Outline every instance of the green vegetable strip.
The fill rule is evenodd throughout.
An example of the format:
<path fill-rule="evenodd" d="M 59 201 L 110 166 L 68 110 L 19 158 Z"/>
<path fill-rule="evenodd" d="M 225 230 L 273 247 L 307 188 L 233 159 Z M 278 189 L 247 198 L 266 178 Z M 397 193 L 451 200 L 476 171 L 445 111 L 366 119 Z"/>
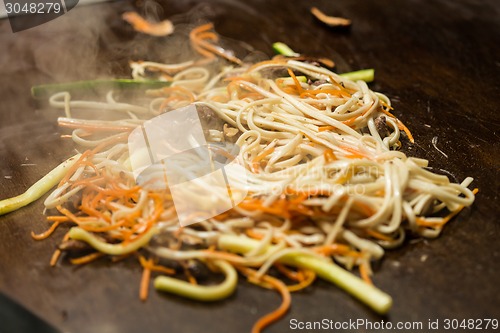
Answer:
<path fill-rule="evenodd" d="M 110 244 L 106 242 L 101 240 L 95 236 L 91 233 L 85 230 L 78 227 L 72 227 L 69 232 L 69 237 L 72 239 L 79 240 L 83 241 L 87 243 L 95 249 L 103 253 L 111 255 L 121 255 L 133 252 L 144 246 L 148 244 L 150 240 L 157 230 L 153 227 L 144 234 L 137 239 L 131 242 L 126 245 L 118 244 Z"/>
<path fill-rule="evenodd" d="M 387 313 L 392 304 L 392 298 L 387 294 L 375 287 L 364 282 L 362 279 L 333 263 L 316 257 L 305 254 L 290 253 L 277 260 L 281 263 L 314 271 L 317 275 L 326 280 L 335 284 L 363 302 L 377 312 L 381 314 Z M 240 253 L 246 253 L 259 246 L 259 241 L 254 240 L 244 236 L 222 235 L 218 241 L 219 248 L 233 252 Z M 273 251 L 271 245 L 266 251 Z"/>
<path fill-rule="evenodd" d="M 355 81 L 361 80 L 367 82 L 372 82 L 374 79 L 374 69 L 366 69 L 362 70 L 356 71 L 340 74 L 338 74 L 342 77 L 350 80 Z"/>
<path fill-rule="evenodd" d="M 154 281 L 154 285 L 157 290 L 168 292 L 184 297 L 200 301 L 205 301 L 207 302 L 221 300 L 233 294 L 237 284 L 237 274 L 232 265 L 222 260 L 215 260 L 213 263 L 224 273 L 225 279 L 220 285 L 211 286 L 194 285 L 178 279 L 165 276 L 158 276 Z"/>
<path fill-rule="evenodd" d="M 81 154 L 78 154 L 68 159 L 55 168 L 29 188 L 22 194 L 12 198 L 5 199 L 0 201 L 0 215 L 2 215 L 14 211 L 27 205 L 38 199 L 46 193 L 53 187 L 57 185 L 65 175 L 67 171 L 79 158 Z"/>
<path fill-rule="evenodd" d="M 374 79 L 374 69 L 365 69 L 361 70 L 339 74 L 340 76 L 350 80 L 355 81 L 361 80 L 367 82 L 372 82 Z M 299 54 L 293 51 L 289 46 L 284 43 L 280 42 L 276 42 L 271 45 L 276 53 L 279 54 L 290 57 L 299 56 Z"/>
<path fill-rule="evenodd" d="M 82 92 L 94 90 L 113 89 L 123 90 L 124 89 L 158 89 L 164 87 L 169 86 L 171 82 L 152 80 L 145 80 L 145 81 L 129 79 L 115 79 L 111 80 L 100 80 L 78 81 L 74 82 L 40 85 L 32 87 L 31 91 L 34 98 L 44 98 L 56 93 L 63 91 L 74 92 Z"/>
<path fill-rule="evenodd" d="M 284 43 L 280 42 L 276 42 L 271 45 L 276 53 L 279 54 L 290 57 L 295 57 L 299 56 L 299 54 L 293 51 L 289 46 Z"/>

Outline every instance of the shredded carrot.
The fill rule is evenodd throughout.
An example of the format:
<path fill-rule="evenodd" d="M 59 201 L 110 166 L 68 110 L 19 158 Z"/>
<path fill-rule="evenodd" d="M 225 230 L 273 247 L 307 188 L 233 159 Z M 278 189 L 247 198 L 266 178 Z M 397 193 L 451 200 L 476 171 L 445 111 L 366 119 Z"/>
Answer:
<path fill-rule="evenodd" d="M 104 148 L 112 144 L 119 143 L 117 142 L 129 140 L 128 139 L 129 134 L 128 133 L 124 133 L 122 134 L 118 134 L 117 136 L 109 138 L 109 139 L 104 141 L 92 149 L 91 153 L 94 154 L 100 151 Z"/>
<path fill-rule="evenodd" d="M 368 264 L 367 261 L 363 261 L 359 266 L 360 275 L 365 282 L 371 285 L 373 285 L 373 283 L 370 277 Z"/>
<path fill-rule="evenodd" d="M 251 82 L 247 80 L 236 79 L 238 80 L 232 80 L 226 87 L 227 92 L 229 97 L 237 97 L 238 99 L 251 98 L 255 100 L 261 99 L 265 97 L 259 92 L 252 89 L 254 88 L 241 84 L 244 82 Z"/>
<path fill-rule="evenodd" d="M 139 296 L 141 300 L 142 301 L 146 301 L 148 296 L 149 285 L 151 274 L 151 270 L 149 265 L 143 265 L 143 271 L 141 279 Z M 150 260 L 149 258 L 148 263 L 152 263 L 151 258 Z"/>
<path fill-rule="evenodd" d="M 309 90 L 305 90 L 301 93 L 300 97 L 308 97 L 317 98 L 317 96 L 315 95 L 322 94 L 327 94 L 338 97 L 348 97 L 349 95 L 345 92 L 339 89 L 316 89 L 312 90 L 308 89 Z"/>
<path fill-rule="evenodd" d="M 361 152 L 357 149 L 353 147 L 345 146 L 340 146 L 340 148 L 350 153 L 351 154 L 345 157 L 354 158 L 365 158 L 370 159 L 367 155 Z"/>
<path fill-rule="evenodd" d="M 304 90 L 301 85 L 297 78 L 293 72 L 291 68 L 287 68 L 287 70 L 290 76 L 293 80 L 295 84 L 296 90 L 297 88 L 297 92 L 300 96 L 302 94 Z"/>
<path fill-rule="evenodd" d="M 342 244 L 330 244 L 332 245 L 321 246 L 313 248 L 314 251 L 324 255 L 326 256 L 337 255 L 342 255 L 351 257 L 356 258 L 362 258 L 365 256 L 360 252 L 359 252 L 352 250 L 349 246 Z"/>
<path fill-rule="evenodd" d="M 246 235 L 253 239 L 262 240 L 264 237 L 264 235 L 260 233 L 256 232 L 252 229 L 246 229 L 245 231 Z"/>
<path fill-rule="evenodd" d="M 394 108 L 382 100 L 379 100 L 380 104 L 387 109 L 392 110 L 394 110 Z"/>
<path fill-rule="evenodd" d="M 355 91 L 353 90 L 347 89 L 343 84 L 339 83 L 331 76 L 329 76 L 329 80 L 331 84 L 337 87 L 338 89 L 344 93 L 344 97 L 350 98 Z"/>
<path fill-rule="evenodd" d="M 305 277 L 302 271 L 294 271 L 288 268 L 284 265 L 283 264 L 275 263 L 274 265 L 280 273 L 281 273 L 291 280 L 300 282 L 305 280 Z"/>
<path fill-rule="evenodd" d="M 150 22 L 145 19 L 135 12 L 126 12 L 122 14 L 122 18 L 127 22 L 131 24 L 136 31 L 144 33 L 149 35 L 156 36 L 166 36 L 172 34 L 174 30 L 173 24 L 170 20 L 166 20 L 156 23 Z"/>
<path fill-rule="evenodd" d="M 190 283 L 194 285 L 197 285 L 198 284 L 196 278 L 190 273 L 188 269 L 185 269 L 185 273 L 187 278 L 189 282 Z"/>
<path fill-rule="evenodd" d="M 160 106 L 160 111 L 167 107 L 170 103 L 183 101 L 187 103 L 191 103 L 195 101 L 195 97 L 192 92 L 191 92 L 185 88 L 177 86 L 172 87 L 167 87 L 162 89 L 160 93 L 156 93 L 155 95 L 165 96 L 168 98 L 165 98 Z"/>
<path fill-rule="evenodd" d="M 69 221 L 69 218 L 65 216 L 61 216 L 57 215 L 55 216 L 47 216 L 47 220 L 50 221 L 66 222 Z"/>
<path fill-rule="evenodd" d="M 256 322 L 252 328 L 252 333 L 259 333 L 266 327 L 280 319 L 287 312 L 290 307 L 291 303 L 291 298 L 290 293 L 285 284 L 281 281 L 268 275 L 262 277 L 263 281 L 271 285 L 275 289 L 279 292 L 282 298 L 282 303 L 277 309 L 270 313 L 262 317 Z"/>
<path fill-rule="evenodd" d="M 271 154 L 276 150 L 274 149 L 276 148 L 272 147 L 271 148 L 264 150 L 255 157 L 252 162 L 252 170 L 255 174 L 256 173 L 258 172 L 259 162 L 263 160 L 266 157 Z"/>
<path fill-rule="evenodd" d="M 78 160 L 74 163 L 74 165 L 69 168 L 66 174 L 60 182 L 58 186 L 59 187 L 66 183 L 76 171 L 80 166 L 83 161 L 90 155 L 90 151 L 88 150 L 81 154 L 81 155 Z"/>
<path fill-rule="evenodd" d="M 388 116 L 392 118 L 396 121 L 397 124 L 399 129 L 404 131 L 406 134 L 411 143 L 414 143 L 414 138 L 412 134 L 409 129 L 405 126 L 403 122 L 401 121 L 395 116 L 388 111 L 383 108 L 381 108 L 381 111 Z"/>
<path fill-rule="evenodd" d="M 53 254 L 50 261 L 50 266 L 53 267 L 56 265 L 59 258 L 61 254 L 61 250 L 57 249 L 56 249 Z"/>
<path fill-rule="evenodd" d="M 306 288 L 312 284 L 315 280 L 316 278 L 316 274 L 312 271 L 305 270 L 303 273 L 305 276 L 305 278 L 297 284 L 293 285 L 288 285 L 287 288 L 290 292 L 294 292 L 302 290 Z"/>
<path fill-rule="evenodd" d="M 312 7 L 310 10 L 311 14 L 317 18 L 320 21 L 332 27 L 343 26 L 343 27 L 351 25 L 351 20 L 341 17 L 329 16 L 323 13 L 322 11 L 315 7 Z"/>
<path fill-rule="evenodd" d="M 50 266 L 53 267 L 56 265 L 59 258 L 61 254 L 61 250 L 60 249 L 56 249 L 53 254 L 50 261 Z M 63 238 L 63 242 L 68 240 L 69 238 L 69 232 L 67 232 Z"/>
<path fill-rule="evenodd" d="M 55 221 L 50 227 L 49 229 L 44 232 L 40 234 L 35 234 L 32 230 L 31 234 L 32 238 L 36 240 L 41 240 L 45 239 L 51 235 L 60 224 L 60 222 L 59 221 Z"/>
<path fill-rule="evenodd" d="M 370 110 L 370 108 L 369 108 L 362 113 L 363 114 L 357 115 L 345 121 L 342 121 L 342 123 L 348 126 L 352 126 L 358 119 L 366 115 Z"/>
<path fill-rule="evenodd" d="M 139 297 L 141 301 L 146 301 L 148 296 L 149 283 L 150 279 L 151 271 L 149 268 L 145 267 L 143 270 L 140 287 L 140 290 Z"/>
<path fill-rule="evenodd" d="M 82 221 L 76 216 L 67 209 L 61 206 L 57 206 L 56 208 L 60 213 L 64 215 L 72 221 L 78 224 L 82 224 Z"/>
<path fill-rule="evenodd" d="M 334 153 L 332 149 L 328 148 L 323 152 L 324 158 L 326 163 L 330 163 L 331 162 L 337 160 L 337 158 Z"/>
<path fill-rule="evenodd" d="M 460 205 L 457 209 L 451 212 L 446 216 L 442 218 L 438 221 L 434 222 L 429 221 L 425 218 L 421 217 L 416 217 L 416 222 L 418 226 L 425 227 L 436 228 L 440 229 L 447 223 L 455 216 L 463 210 L 464 206 Z M 480 189 L 476 188 L 471 191 L 474 195 L 478 193 Z"/>
<path fill-rule="evenodd" d="M 374 230 L 370 229 L 367 229 L 365 230 L 367 234 L 379 240 L 387 241 L 391 241 L 392 239 L 388 236 Z"/>
<path fill-rule="evenodd" d="M 373 208 L 367 204 L 359 200 L 355 200 L 353 203 L 353 208 L 357 209 L 355 210 L 363 214 L 368 217 L 373 215 L 376 212 L 374 208 Z"/>
<path fill-rule="evenodd" d="M 201 55 L 208 59 L 212 59 L 216 55 L 217 55 L 237 64 L 242 65 L 243 63 L 242 61 L 225 50 L 219 46 L 213 44 L 208 41 L 217 42 L 219 37 L 213 32 L 208 31 L 214 28 L 212 23 L 208 23 L 197 27 L 192 30 L 189 35 L 192 47 Z"/>
<path fill-rule="evenodd" d="M 172 275 L 175 274 L 175 270 L 167 267 L 165 267 L 161 265 L 156 265 L 154 264 L 150 266 L 150 270 L 153 271 L 160 272 L 168 275 Z"/>
<path fill-rule="evenodd" d="M 105 256 L 105 254 L 101 252 L 93 252 L 93 253 L 77 258 L 70 259 L 70 262 L 75 265 L 80 265 L 89 263 L 95 260 L 104 256 Z"/>
<path fill-rule="evenodd" d="M 304 132 L 300 131 L 299 133 L 303 135 L 313 143 L 314 143 L 318 144 L 323 145 L 320 143 L 316 140 Z"/>
<path fill-rule="evenodd" d="M 336 127 L 329 125 L 325 125 L 327 126 L 322 126 L 318 127 L 318 131 L 320 132 L 327 131 L 335 130 L 336 128 Z"/>
<path fill-rule="evenodd" d="M 254 158 L 253 162 L 259 162 L 269 155 L 273 153 L 275 149 L 276 148 L 272 147 L 263 151 L 258 155 Z"/>

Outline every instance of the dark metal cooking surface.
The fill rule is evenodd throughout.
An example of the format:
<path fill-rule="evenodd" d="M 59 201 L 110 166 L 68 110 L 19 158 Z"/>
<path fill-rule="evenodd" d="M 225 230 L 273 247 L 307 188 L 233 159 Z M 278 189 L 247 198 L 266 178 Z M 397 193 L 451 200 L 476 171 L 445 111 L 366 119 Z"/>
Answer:
<path fill-rule="evenodd" d="M 292 309 L 283 319 L 265 332 L 288 332 L 290 318 L 302 321 L 365 319 L 373 321 L 423 321 L 450 318 L 500 318 L 499 264 L 500 260 L 498 192 L 499 188 L 500 73 L 500 5 L 495 1 L 298 1 L 258 0 L 241 2 L 229 0 L 198 1 L 163 1 L 159 18 L 173 17 L 176 23 L 213 21 L 218 32 L 230 39 L 239 40 L 272 56 L 271 42 L 283 41 L 299 52 L 335 58 L 338 72 L 366 68 L 376 68 L 376 80 L 370 88 L 387 94 L 394 102 L 395 112 L 414 133 L 416 144 L 404 141 L 408 154 L 429 159 L 432 167 L 448 171 L 458 182 L 468 175 L 475 178 L 473 185 L 481 190 L 473 207 L 466 209 L 446 227 L 438 240 L 413 240 L 402 248 L 389 252 L 376 269 L 375 284 L 394 297 L 394 307 L 386 318 L 378 316 L 334 286 L 319 281 L 305 291 L 293 295 Z M 0 217 L 0 291 L 64 332 L 247 332 L 256 319 L 277 306 L 279 296 L 241 281 L 235 295 L 224 301 L 207 305 L 152 291 L 146 303 L 137 300 L 141 269 L 127 261 L 111 264 L 104 260 L 80 268 L 61 262 L 55 269 L 48 266 L 49 259 L 64 230 L 44 241 L 33 241 L 29 235 L 32 230 L 39 232 L 48 227 L 42 216 L 42 202 L 37 202 L 19 211 Z M 128 60 L 148 57 L 157 60 L 174 49 L 167 39 L 155 39 L 135 34 L 120 18 L 122 12 L 133 8 L 132 2 L 124 1 L 77 8 L 58 19 L 33 29 L 13 34 L 6 20 L 0 20 L 0 199 L 20 193 L 71 153 L 72 144 L 59 138 L 55 111 L 38 109 L 30 97 L 30 87 L 35 84 L 91 78 L 125 72 Z M 350 18 L 354 22 L 350 30 L 338 31 L 322 26 L 307 13 L 312 4 L 329 13 Z M 443 156 L 430 143 L 436 135 L 438 147 L 449 156 Z M 0 331 L 7 326 L 0 322 Z M 147 5 L 149 11 L 158 9 Z"/>

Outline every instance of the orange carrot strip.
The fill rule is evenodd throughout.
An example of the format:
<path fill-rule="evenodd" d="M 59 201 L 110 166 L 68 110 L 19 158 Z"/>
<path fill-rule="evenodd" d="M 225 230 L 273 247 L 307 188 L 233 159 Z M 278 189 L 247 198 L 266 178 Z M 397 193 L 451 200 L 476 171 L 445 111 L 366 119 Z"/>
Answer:
<path fill-rule="evenodd" d="M 295 285 L 288 285 L 287 288 L 290 292 L 295 292 L 304 289 L 313 283 L 316 278 L 316 274 L 312 271 L 305 270 L 304 272 L 305 278 L 304 280 Z"/>
<path fill-rule="evenodd" d="M 160 36 L 166 36 L 172 34 L 174 30 L 173 23 L 169 20 L 164 20 L 160 22 L 150 22 L 145 19 L 135 12 L 126 12 L 122 14 L 122 18 L 127 22 L 132 25 L 135 30 L 146 34 L 159 37 Z"/>
<path fill-rule="evenodd" d="M 191 30 L 190 35 L 194 35 L 193 36 L 205 31 L 213 29 L 213 23 L 207 23 L 202 25 L 201 25 Z"/>
<path fill-rule="evenodd" d="M 185 269 L 185 273 L 187 278 L 189 282 L 190 283 L 194 285 L 197 285 L 198 284 L 196 279 L 186 267 Z"/>
<path fill-rule="evenodd" d="M 32 230 L 31 234 L 32 238 L 36 240 L 41 240 L 45 239 L 51 235 L 59 225 L 60 223 L 59 221 L 55 221 L 50 227 L 49 229 L 42 233 L 38 234 L 35 234 Z"/>
<path fill-rule="evenodd" d="M 219 36 L 212 32 L 207 31 L 213 29 L 213 23 L 208 23 L 193 29 L 190 33 L 189 37 L 192 45 L 195 50 L 202 55 L 208 58 L 212 57 L 216 54 L 230 61 L 241 65 L 242 61 L 228 53 L 220 47 L 212 44 L 208 40 L 217 41 Z"/>
<path fill-rule="evenodd" d="M 61 250 L 57 249 L 56 249 L 53 254 L 50 260 L 50 266 L 53 267 L 56 265 L 59 258 L 61 254 Z M 70 232 L 66 233 L 62 240 L 63 242 L 68 240 L 69 238 L 69 233 Z"/>
<path fill-rule="evenodd" d="M 260 161 L 261 161 L 266 157 L 271 154 L 276 150 L 274 149 L 276 148 L 272 147 L 271 148 L 264 150 L 255 157 L 252 162 L 252 168 L 255 170 L 257 170 Z"/>
<path fill-rule="evenodd" d="M 353 204 L 354 207 L 359 209 L 360 212 L 367 216 L 372 216 L 374 213 L 375 215 L 375 210 L 370 206 L 360 201 L 354 201 Z"/>
<path fill-rule="evenodd" d="M 301 271 L 296 272 L 288 268 L 284 265 L 283 264 L 275 263 L 274 265 L 280 273 L 284 274 L 285 276 L 291 280 L 302 282 L 300 281 L 304 281 L 305 277 Z"/>
<path fill-rule="evenodd" d="M 282 297 L 282 303 L 277 309 L 270 313 L 262 317 L 256 322 L 252 328 L 252 333 L 260 333 L 263 329 L 281 318 L 287 312 L 290 307 L 291 302 L 291 298 L 290 293 L 287 288 L 285 284 L 281 281 L 268 275 L 262 277 L 263 281 L 271 285 L 275 289 L 279 292 Z"/>
<path fill-rule="evenodd" d="M 88 150 L 81 154 L 81 155 L 79 158 L 71 168 L 69 168 L 66 174 L 60 182 L 58 186 L 59 187 L 61 186 L 69 180 L 69 179 L 80 166 L 81 163 L 90 155 L 90 151 Z"/>
<path fill-rule="evenodd" d="M 143 267 L 143 271 L 141 279 L 139 296 L 141 301 L 146 301 L 148 296 L 149 285 L 151 274 L 151 270 L 149 266 L 145 266 L 147 267 Z"/>
<path fill-rule="evenodd" d="M 69 221 L 69 218 L 65 216 L 47 216 L 47 220 L 50 221 L 66 222 Z"/>
<path fill-rule="evenodd" d="M 332 89 L 315 89 L 313 90 L 309 89 L 303 91 L 300 97 L 310 97 L 317 98 L 316 95 L 322 93 L 331 95 L 339 97 L 346 97 L 346 93 L 340 90 Z"/>
<path fill-rule="evenodd" d="M 354 90 L 350 90 L 346 88 L 341 84 L 334 80 L 332 76 L 329 76 L 330 82 L 331 84 L 336 86 L 342 93 L 343 91 L 343 96 L 349 98 L 351 97 Z"/>
<path fill-rule="evenodd" d="M 175 274 L 175 270 L 167 267 L 165 267 L 161 265 L 154 265 L 154 264 L 150 266 L 150 270 L 153 271 L 155 271 L 170 275 L 171 275 Z"/>
<path fill-rule="evenodd" d="M 366 229 L 368 230 L 365 230 L 367 234 L 371 236 L 380 240 L 387 241 L 391 241 L 392 239 L 388 236 L 376 231 L 371 229 Z"/>
<path fill-rule="evenodd" d="M 353 158 L 369 158 L 368 156 L 362 153 L 357 149 L 352 147 L 346 146 L 341 146 L 340 148 L 350 153 L 352 155 L 346 157 Z"/>
<path fill-rule="evenodd" d="M 363 117 L 366 113 L 370 111 L 370 109 L 366 109 L 361 115 L 358 115 L 345 121 L 342 121 L 345 125 L 350 126 L 358 119 L 361 117 Z"/>
<path fill-rule="evenodd" d="M 256 232 L 252 229 L 246 229 L 245 231 L 246 235 L 250 237 L 251 238 L 255 239 L 260 240 L 264 238 L 264 235 L 260 233 Z"/>
<path fill-rule="evenodd" d="M 61 206 L 57 206 L 56 209 L 62 214 L 66 216 L 72 221 L 78 224 L 81 224 L 82 222 L 82 221 L 67 209 Z"/>
<path fill-rule="evenodd" d="M 326 163 L 329 163 L 335 160 L 337 160 L 337 158 L 334 153 L 332 149 L 328 148 L 323 152 L 323 153 Z"/>
<path fill-rule="evenodd" d="M 212 44 L 204 40 L 198 40 L 198 45 L 213 53 L 218 55 L 228 60 L 237 64 L 242 65 L 243 63 L 241 60 L 232 55 L 225 52 L 225 50 L 218 46 Z"/>
<path fill-rule="evenodd" d="M 401 121 L 395 116 L 388 111 L 382 108 L 381 107 L 381 111 L 388 116 L 392 118 L 396 121 L 397 124 L 399 129 L 404 131 L 408 137 L 411 143 L 414 143 L 414 138 L 412 134 L 409 129 L 405 126 L 403 122 Z"/>
<path fill-rule="evenodd" d="M 349 256 L 355 258 L 362 258 L 365 256 L 361 253 L 353 250 L 351 250 L 349 246 L 342 244 L 331 244 L 333 245 L 323 246 L 313 248 L 314 251 L 322 254 L 326 256 L 335 255 L 342 255 Z"/>
<path fill-rule="evenodd" d="M 382 100 L 379 100 L 381 105 L 386 108 L 390 110 L 394 110 L 394 108 Z"/>
<path fill-rule="evenodd" d="M 128 138 L 128 133 L 123 133 L 125 134 L 118 135 L 115 137 L 113 137 L 101 143 L 94 148 L 91 152 L 93 154 L 100 151 L 101 150 L 105 147 L 111 144 L 117 143 L 123 140 L 127 140 Z"/>
<path fill-rule="evenodd" d="M 368 265 L 364 260 L 359 267 L 360 274 L 363 280 L 367 283 L 371 285 L 373 285 L 373 283 L 369 275 L 368 270 Z"/>
<path fill-rule="evenodd" d="M 287 70 L 290 76 L 293 80 L 295 84 L 295 86 L 299 95 L 301 95 L 302 94 L 304 90 L 301 85 L 297 78 L 293 72 L 292 69 L 288 68 Z"/>
<path fill-rule="evenodd" d="M 211 40 L 215 42 L 218 42 L 219 40 L 219 36 L 215 33 L 211 31 L 205 31 L 207 32 L 202 32 L 197 34 L 197 38 L 207 40 Z"/>
<path fill-rule="evenodd" d="M 351 20 L 342 17 L 338 17 L 332 16 L 327 15 L 317 8 L 313 6 L 310 10 L 311 14 L 314 16 L 320 21 L 324 23 L 329 26 L 335 27 L 340 26 L 345 27 L 351 25 Z"/>
<path fill-rule="evenodd" d="M 327 131 L 335 130 L 336 128 L 336 127 L 329 125 L 325 126 L 322 126 L 318 127 L 318 131 L 320 132 Z"/>
<path fill-rule="evenodd" d="M 441 228 L 447 223 L 455 216 L 459 213 L 461 212 L 464 207 L 463 205 L 460 205 L 457 210 L 451 212 L 446 216 L 441 219 L 441 221 L 435 222 L 430 222 L 425 219 L 426 218 L 418 217 L 416 219 L 416 223 L 420 226 L 424 227 Z M 472 191 L 474 195 L 478 193 L 480 189 L 476 188 Z"/>
<path fill-rule="evenodd" d="M 77 258 L 70 259 L 70 262 L 75 265 L 80 265 L 89 263 L 105 255 L 104 253 L 100 252 L 96 252 Z"/>

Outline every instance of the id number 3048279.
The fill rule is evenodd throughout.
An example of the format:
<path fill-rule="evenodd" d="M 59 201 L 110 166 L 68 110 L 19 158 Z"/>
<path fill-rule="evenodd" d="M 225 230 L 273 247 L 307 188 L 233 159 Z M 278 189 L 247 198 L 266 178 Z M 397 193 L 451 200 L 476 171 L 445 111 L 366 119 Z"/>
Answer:
<path fill-rule="evenodd" d="M 57 14 L 62 12 L 63 10 L 62 6 L 60 2 L 25 2 L 5 1 L 5 6 L 7 14 L 44 14 L 53 13 Z"/>

